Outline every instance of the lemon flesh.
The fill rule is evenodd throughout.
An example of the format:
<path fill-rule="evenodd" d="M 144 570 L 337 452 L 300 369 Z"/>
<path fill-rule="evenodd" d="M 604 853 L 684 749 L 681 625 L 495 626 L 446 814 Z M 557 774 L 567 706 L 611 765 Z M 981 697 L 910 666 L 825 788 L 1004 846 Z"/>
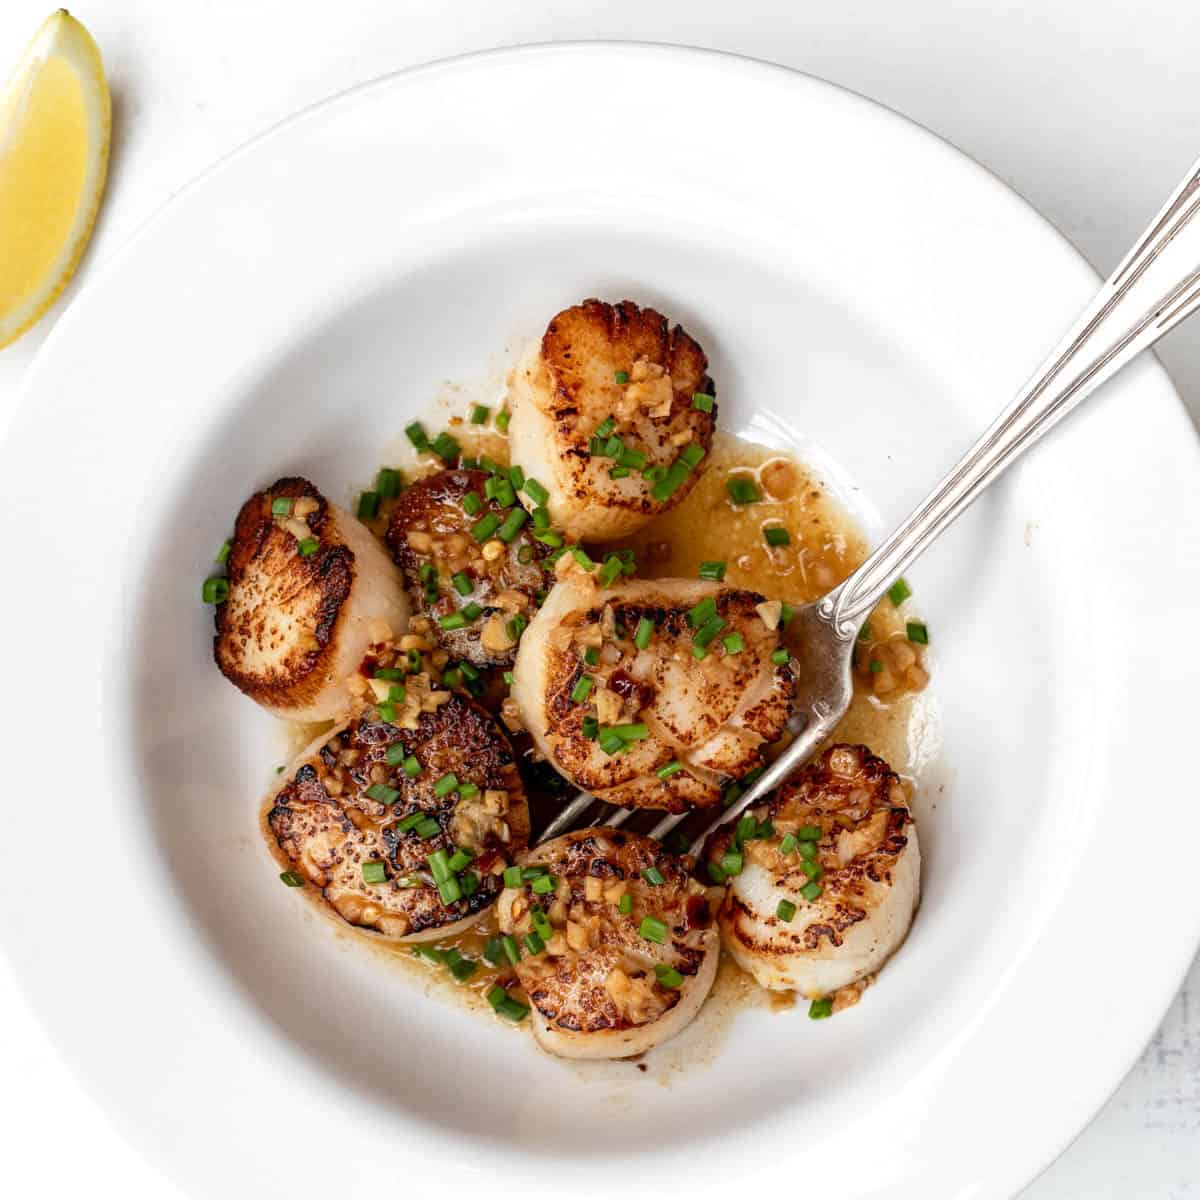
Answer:
<path fill-rule="evenodd" d="M 16 339 L 48 309 L 72 275 L 91 232 L 106 176 L 110 135 L 110 99 L 99 51 L 86 29 L 63 9 L 45 21 L 0 98 L 0 348 Z"/>

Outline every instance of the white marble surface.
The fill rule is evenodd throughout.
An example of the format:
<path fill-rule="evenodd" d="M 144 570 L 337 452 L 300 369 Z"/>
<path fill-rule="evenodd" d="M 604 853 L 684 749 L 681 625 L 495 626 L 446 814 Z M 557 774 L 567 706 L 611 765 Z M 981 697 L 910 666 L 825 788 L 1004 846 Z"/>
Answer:
<path fill-rule="evenodd" d="M 1195 85 L 1195 48 L 1200 42 L 1200 7 L 1188 0 L 1146 0 L 1098 5 L 1086 0 L 852 0 L 820 5 L 800 0 L 608 0 L 607 4 L 508 0 L 210 0 L 202 6 L 175 0 L 85 0 L 74 10 L 92 29 L 104 51 L 114 93 L 115 141 L 109 194 L 81 280 L 175 190 L 215 159 L 283 116 L 364 79 L 450 54 L 498 45 L 571 38 L 634 38 L 717 47 L 793 65 L 878 99 L 940 133 L 999 174 L 1057 224 L 1099 268 L 1111 267 L 1200 149 L 1200 94 Z M 1194 966 L 1189 980 L 1136 1069 L 1076 1143 L 1025 1194 L 1027 1200 L 1200 1197 L 1200 969 Z M 0 1154 L 4 1194 L 57 1200 L 82 1194 L 163 1200 L 180 1194 L 120 1139 L 56 1058 L 0 960 Z M 1200 421 L 1200 327 L 1184 327 L 1167 341 L 1161 353 L 1194 417 Z M 5 0 L 0 6 L 0 73 L 7 70 L 50 7 L 46 0 Z M 0 353 L 0 429 L 12 410 L 21 375 L 52 323 L 53 315 L 19 344 Z M 1138 1005 L 1137 982 L 1113 980 Z M 1030 1088 L 1040 1072 L 1054 1064 L 1030 1064 Z M 80 980 L 80 1004 L 93 983 Z"/>

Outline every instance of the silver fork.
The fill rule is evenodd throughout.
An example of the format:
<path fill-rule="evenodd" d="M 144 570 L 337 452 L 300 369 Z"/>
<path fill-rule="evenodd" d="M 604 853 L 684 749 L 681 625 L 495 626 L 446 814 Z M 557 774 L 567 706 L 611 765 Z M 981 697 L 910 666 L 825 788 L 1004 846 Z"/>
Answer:
<path fill-rule="evenodd" d="M 1072 327 L 1017 396 L 917 508 L 845 581 L 814 603 L 796 608 L 785 637 L 800 675 L 795 710 L 800 730 L 793 741 L 739 797 L 692 840 L 688 853 L 698 855 L 710 834 L 757 802 L 811 758 L 845 714 L 852 696 L 851 666 L 855 640 L 865 618 L 910 565 L 996 479 L 1070 411 L 1135 357 L 1200 308 L 1200 251 L 1172 244 L 1200 208 L 1200 159 Z M 585 793 L 565 808 L 538 839 L 542 842 L 570 828 L 594 801 Z M 668 815 L 649 831 L 661 839 L 690 814 Z M 622 824 L 634 810 L 621 809 L 602 822 L 610 826 Z"/>

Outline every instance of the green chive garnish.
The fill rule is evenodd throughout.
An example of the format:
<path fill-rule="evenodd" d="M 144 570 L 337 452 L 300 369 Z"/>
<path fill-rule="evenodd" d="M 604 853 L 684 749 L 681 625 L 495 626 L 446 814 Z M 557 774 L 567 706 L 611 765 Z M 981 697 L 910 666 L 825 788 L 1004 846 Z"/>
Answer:
<path fill-rule="evenodd" d="M 418 760 L 415 756 L 411 754 L 404 758 L 402 765 L 406 775 L 410 778 L 416 778 L 421 774 L 422 768 Z"/>
<path fill-rule="evenodd" d="M 497 414 L 495 422 L 497 428 L 503 433 L 507 433 L 511 417 L 511 413 L 506 409 L 503 409 Z"/>
<path fill-rule="evenodd" d="M 219 549 L 215 558 L 215 562 L 219 564 L 224 564 L 227 560 L 231 551 L 231 545 L 230 541 L 226 540 Z"/>
<path fill-rule="evenodd" d="M 832 1008 L 833 1002 L 831 998 L 814 999 L 811 1003 L 808 1014 L 811 1019 L 824 1019 L 832 1016 Z"/>
<path fill-rule="evenodd" d="M 415 829 L 425 818 L 425 813 L 418 809 L 405 817 L 397 823 L 396 828 L 398 832 L 407 832 Z"/>
<path fill-rule="evenodd" d="M 614 371 L 614 383 L 618 385 L 626 385 L 629 381 L 629 374 L 624 371 Z"/>
<path fill-rule="evenodd" d="M 451 871 L 457 873 L 463 871 L 469 864 L 472 860 L 474 856 L 471 852 L 460 847 L 455 850 L 454 854 L 450 856 L 448 864 Z"/>
<path fill-rule="evenodd" d="M 506 542 L 511 542 L 517 535 L 522 527 L 529 520 L 529 515 L 525 509 L 517 507 L 511 511 L 496 531 L 496 536 Z"/>
<path fill-rule="evenodd" d="M 739 851 L 730 850 L 723 854 L 720 864 L 722 871 L 728 876 L 734 876 L 740 873 L 744 864 L 743 854 Z"/>
<path fill-rule="evenodd" d="M 357 509 L 357 518 L 367 520 L 374 519 L 378 513 L 380 498 L 376 491 L 364 491 L 359 498 Z"/>
<path fill-rule="evenodd" d="M 887 594 L 893 605 L 898 607 L 902 604 L 904 600 L 911 596 L 911 590 L 904 577 L 899 577 L 888 590 Z"/>
<path fill-rule="evenodd" d="M 677 989 L 681 987 L 684 981 L 681 972 L 666 964 L 658 963 L 654 968 L 656 979 L 661 986 L 671 989 Z"/>
<path fill-rule="evenodd" d="M 453 613 L 447 614 L 439 617 L 439 625 L 445 630 L 449 631 L 463 628 L 469 623 L 461 610 Z"/>
<path fill-rule="evenodd" d="M 430 447 L 436 455 L 448 464 L 457 460 L 461 453 L 461 447 L 457 440 L 447 432 L 443 431 L 435 438 Z"/>
<path fill-rule="evenodd" d="M 429 840 L 438 835 L 441 831 L 441 827 L 437 821 L 430 817 L 423 817 L 421 821 L 416 826 L 414 831 L 421 840 Z"/>
<path fill-rule="evenodd" d="M 656 774 L 660 780 L 665 780 L 683 770 L 683 765 L 679 760 L 674 760 L 657 769 Z"/>
<path fill-rule="evenodd" d="M 503 988 L 496 985 L 489 989 L 486 995 L 489 1003 L 496 1013 L 514 1022 L 520 1022 L 529 1015 L 529 1007 L 512 998 Z"/>
<path fill-rule="evenodd" d="M 815 901 L 822 893 L 823 888 L 817 881 L 810 881 L 801 888 L 801 893 L 805 899 L 811 902 Z"/>
<path fill-rule="evenodd" d="M 382 861 L 368 861 L 361 864 L 362 880 L 367 883 L 381 883 L 386 881 L 386 867 Z"/>
<path fill-rule="evenodd" d="M 571 698 L 574 703 L 581 704 L 585 702 L 594 685 L 593 679 L 589 676 L 583 675 L 579 679 L 574 686 L 571 693 Z"/>
<path fill-rule="evenodd" d="M 503 873 L 503 880 L 506 887 L 513 888 L 517 888 L 522 886 L 522 870 L 518 865 L 507 867 Z"/>
<path fill-rule="evenodd" d="M 928 629 L 924 623 L 914 622 L 908 622 L 906 626 L 906 632 L 908 640 L 916 644 L 927 645 L 929 641 Z"/>
<path fill-rule="evenodd" d="M 771 661 L 776 665 L 786 665 L 790 659 L 790 654 L 786 649 L 780 648 L 773 652 L 771 656 Z"/>
<path fill-rule="evenodd" d="M 367 797 L 389 806 L 395 803 L 399 798 L 401 794 L 399 790 L 381 783 L 370 785 L 364 793 Z"/>
<path fill-rule="evenodd" d="M 761 498 L 761 494 L 757 486 L 750 478 L 743 476 L 736 476 L 728 479 L 726 484 L 727 492 L 734 503 L 744 505 L 758 502 Z"/>
<path fill-rule="evenodd" d="M 645 740 L 649 736 L 647 724 L 642 723 L 633 723 L 608 727 L 601 727 L 600 734 L 602 739 L 607 733 L 617 737 L 623 742 L 631 742 Z"/>
<path fill-rule="evenodd" d="M 521 955 L 518 943 L 513 935 L 504 935 L 501 939 L 501 943 L 506 957 L 512 965 L 516 965 L 521 959 Z"/>
<path fill-rule="evenodd" d="M 202 598 L 205 603 L 212 604 L 221 604 L 226 600 L 229 594 L 229 585 L 228 580 L 222 577 L 212 577 L 205 580 L 202 587 Z"/>
<path fill-rule="evenodd" d="M 705 647 L 725 628 L 726 622 L 720 616 L 712 616 L 693 634 L 693 642 L 695 646 Z"/>
<path fill-rule="evenodd" d="M 490 964 L 494 966 L 500 965 L 504 958 L 503 944 L 499 936 L 493 935 L 488 938 L 483 953 L 484 959 Z"/>
<path fill-rule="evenodd" d="M 796 907 L 794 903 L 783 898 L 778 904 L 776 913 L 777 917 L 786 923 L 792 921 L 796 912 Z"/>
<path fill-rule="evenodd" d="M 472 409 L 470 417 L 471 424 L 483 425 L 488 422 L 490 415 L 490 409 L 486 406 L 479 404 L 475 404 Z"/>
<path fill-rule="evenodd" d="M 543 875 L 532 882 L 531 889 L 534 894 L 545 895 L 552 893 L 555 889 L 556 883 L 553 876 L 549 875 Z"/>
<path fill-rule="evenodd" d="M 475 515 L 480 512 L 483 506 L 483 501 L 476 492 L 472 491 L 465 494 L 463 498 L 462 505 L 468 515 Z"/>
<path fill-rule="evenodd" d="M 288 870 L 280 873 L 279 878 L 287 887 L 300 887 L 304 885 L 304 879 L 295 871 Z"/>
<path fill-rule="evenodd" d="M 465 572 L 459 571 L 452 576 L 452 583 L 455 589 L 460 595 L 467 596 L 471 594 L 474 590 L 474 585 L 471 579 Z"/>
<path fill-rule="evenodd" d="M 476 541 L 481 543 L 489 539 L 501 524 L 502 519 L 500 515 L 495 513 L 488 513 L 471 526 L 471 534 Z"/>
<path fill-rule="evenodd" d="M 634 643 L 637 648 L 643 650 L 647 648 L 652 639 L 655 627 L 653 621 L 643 616 L 639 621 L 634 634 Z"/>
<path fill-rule="evenodd" d="M 665 879 L 660 870 L 655 865 L 642 870 L 641 874 L 644 880 L 651 886 L 661 886 L 665 883 Z"/>
<path fill-rule="evenodd" d="M 728 654 L 737 654 L 742 652 L 745 648 L 743 639 L 740 633 L 735 632 L 723 637 L 722 642 Z"/>
<path fill-rule="evenodd" d="M 523 485 L 523 490 L 537 506 L 544 506 L 547 502 L 549 498 L 549 491 L 534 478 L 526 478 Z"/>
<path fill-rule="evenodd" d="M 632 912 L 633 902 L 631 894 L 627 892 L 619 897 L 618 906 L 619 912 L 624 915 L 628 915 Z"/>
<path fill-rule="evenodd" d="M 439 797 L 444 797 L 458 788 L 458 779 L 454 773 L 446 773 L 434 783 L 434 794 Z"/>
<path fill-rule="evenodd" d="M 659 944 L 665 943 L 668 927 L 664 922 L 652 916 L 647 915 L 642 918 L 638 928 L 639 935 L 649 941 Z"/>
<path fill-rule="evenodd" d="M 711 595 L 703 599 L 696 605 L 688 611 L 687 616 L 688 623 L 694 628 L 700 627 L 717 614 L 716 601 Z"/>
<path fill-rule="evenodd" d="M 598 736 L 599 729 L 597 718 L 588 714 L 583 719 L 581 726 L 581 732 L 582 736 L 590 740 L 595 740 Z"/>
<path fill-rule="evenodd" d="M 869 673 L 875 674 L 882 673 L 883 669 L 883 665 L 881 661 L 873 658 L 868 664 Z"/>
<path fill-rule="evenodd" d="M 695 410 L 707 413 L 712 413 L 715 402 L 715 397 L 711 395 L 703 393 L 694 393 L 692 397 L 692 406 Z"/>
<path fill-rule="evenodd" d="M 726 572 L 726 563 L 722 561 L 708 561 L 700 563 L 699 574 L 699 579 L 719 582 L 724 580 Z"/>
<path fill-rule="evenodd" d="M 379 470 L 376 482 L 376 491 L 381 499 L 390 499 L 398 495 L 403 485 L 403 476 L 399 471 L 392 468 L 383 467 Z"/>
<path fill-rule="evenodd" d="M 287 497 L 277 497 L 272 500 L 271 507 L 271 512 L 272 516 L 283 517 L 289 516 L 292 512 L 293 498 Z"/>
<path fill-rule="evenodd" d="M 405 428 L 405 433 L 416 450 L 423 453 L 428 450 L 430 445 L 428 437 L 422 425 L 418 422 L 413 422 Z"/>
<path fill-rule="evenodd" d="M 790 536 L 785 528 L 777 526 L 768 526 L 763 529 L 764 539 L 768 546 L 777 547 L 790 544 Z"/>
<path fill-rule="evenodd" d="M 308 557 L 314 555 L 319 548 L 320 542 L 315 538 L 309 537 L 299 541 L 298 546 L 298 552 L 301 557 Z"/>

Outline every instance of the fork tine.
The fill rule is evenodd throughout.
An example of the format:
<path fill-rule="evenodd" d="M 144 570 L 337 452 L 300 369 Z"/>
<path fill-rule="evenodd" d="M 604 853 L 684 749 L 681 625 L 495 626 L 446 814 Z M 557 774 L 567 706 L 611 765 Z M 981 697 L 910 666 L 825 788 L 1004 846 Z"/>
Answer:
<path fill-rule="evenodd" d="M 594 797 L 590 794 L 585 792 L 580 794 L 564 808 L 558 814 L 549 824 L 537 840 L 537 844 L 541 844 L 566 831 L 576 823 L 576 819 L 582 816 L 587 809 L 594 803 Z"/>
<path fill-rule="evenodd" d="M 667 814 L 650 832 L 649 836 L 656 839 L 661 840 L 682 821 L 690 814 L 687 813 Z"/>
<path fill-rule="evenodd" d="M 622 824 L 633 814 L 634 810 L 629 808 L 622 808 L 617 810 L 603 822 L 605 826 L 616 828 Z"/>

